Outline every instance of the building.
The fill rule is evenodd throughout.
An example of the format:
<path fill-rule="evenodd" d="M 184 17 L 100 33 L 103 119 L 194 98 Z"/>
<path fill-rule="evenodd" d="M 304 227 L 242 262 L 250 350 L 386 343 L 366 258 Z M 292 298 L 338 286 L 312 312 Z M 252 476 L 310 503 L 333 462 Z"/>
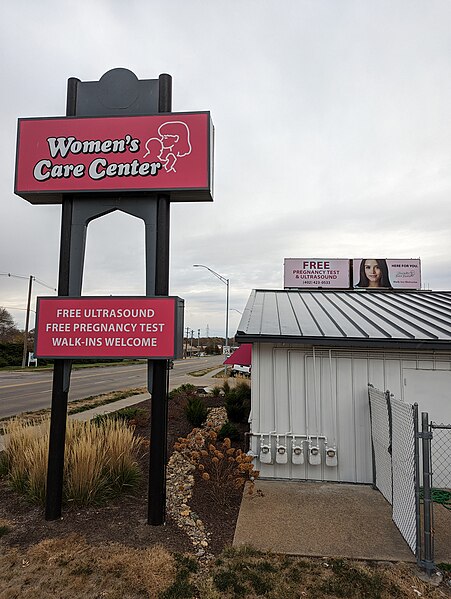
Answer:
<path fill-rule="evenodd" d="M 451 292 L 373 290 L 253 290 L 249 299 L 236 335 L 238 343 L 252 343 L 252 369 L 251 448 L 257 457 L 257 464 L 263 478 L 371 483 L 373 479 L 368 383 L 380 389 L 387 389 L 406 402 L 418 402 L 420 411 L 428 411 L 432 420 L 451 423 Z"/>

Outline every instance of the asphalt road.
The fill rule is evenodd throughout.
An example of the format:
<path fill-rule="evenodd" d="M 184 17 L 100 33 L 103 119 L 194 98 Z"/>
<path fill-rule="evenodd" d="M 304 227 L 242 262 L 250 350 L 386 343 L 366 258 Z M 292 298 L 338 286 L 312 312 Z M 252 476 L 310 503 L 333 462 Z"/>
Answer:
<path fill-rule="evenodd" d="M 0 418 L 23 412 L 49 408 L 51 404 L 52 371 L 18 371 L 0 371 Z M 133 388 L 146 387 L 147 381 L 147 364 L 131 365 L 72 370 L 69 397 L 69 401 L 72 401 L 103 393 Z M 191 372 L 214 366 L 220 367 L 224 360 L 224 356 L 207 356 L 175 361 L 173 369 L 169 371 L 171 388 L 178 386 L 183 383 L 190 382 L 196 385 L 196 379 L 187 375 Z"/>

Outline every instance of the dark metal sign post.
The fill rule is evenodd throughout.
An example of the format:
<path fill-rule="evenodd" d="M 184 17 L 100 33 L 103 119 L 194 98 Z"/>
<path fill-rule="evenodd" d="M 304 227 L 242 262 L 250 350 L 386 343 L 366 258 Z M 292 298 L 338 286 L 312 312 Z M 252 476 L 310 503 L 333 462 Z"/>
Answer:
<path fill-rule="evenodd" d="M 168 408 L 167 401 L 168 375 L 167 360 L 155 360 L 153 366 L 150 451 L 148 497 L 148 525 L 160 525 L 165 523 L 166 493 L 167 432 L 168 422 Z M 157 228 L 156 251 L 155 295 L 167 296 L 169 292 L 169 256 L 170 234 L 170 197 L 166 195 L 159 195 L 157 199 Z M 159 93 L 159 112 L 170 112 L 172 107 L 172 81 L 169 75 L 161 75 Z M 148 365 L 149 375 L 152 370 L 152 364 L 149 360 Z"/>
<path fill-rule="evenodd" d="M 192 129 L 180 115 L 171 116 L 172 100 L 172 78 L 166 74 L 160 75 L 158 80 L 140 80 L 128 69 L 112 69 L 97 82 L 82 82 L 75 78 L 68 79 L 66 117 L 128 117 L 167 114 L 158 130 L 159 137 L 151 137 L 138 139 L 129 134 L 115 141 L 92 138 L 79 141 L 74 137 L 57 137 L 53 132 L 47 139 L 51 157 L 62 160 L 62 166 L 52 166 L 52 161 L 42 156 L 35 166 L 27 164 L 27 154 L 21 145 L 22 137 L 18 136 L 18 157 L 16 169 L 16 193 L 33 203 L 62 203 L 58 296 L 75 298 L 81 296 L 87 226 L 91 221 L 115 210 L 120 210 L 144 220 L 146 255 L 146 297 L 169 295 L 169 246 L 171 189 L 174 193 L 173 200 L 211 200 L 212 134 L 210 123 L 203 129 Z M 167 400 L 168 378 L 167 359 L 160 359 L 148 360 L 148 389 L 151 394 L 151 417 L 148 524 L 160 525 L 165 523 L 167 441 Z M 47 521 L 61 518 L 67 409 L 72 361 L 61 357 L 55 360 L 53 382 L 45 515 Z M 74 144 L 76 155 L 85 144 L 90 155 L 98 151 L 97 146 L 110 153 L 112 144 L 128 144 L 132 153 L 144 144 L 152 163 L 139 162 L 135 153 L 132 157 L 135 171 L 133 184 L 138 183 L 137 192 L 127 188 L 127 176 L 113 181 L 119 188 L 101 186 L 116 174 L 116 169 L 132 168 L 132 163 L 113 164 L 107 168 L 109 156 L 94 159 L 95 167 L 90 166 L 89 175 L 95 181 L 108 175 L 100 184 L 97 191 L 88 192 L 81 187 L 71 187 L 63 180 L 51 181 L 52 177 L 58 177 L 58 169 L 66 168 L 64 177 L 77 173 L 79 177 L 85 175 L 85 168 L 81 163 L 77 166 L 63 162 L 72 147 L 63 144 Z M 206 177 L 201 173 L 198 179 L 189 179 L 192 167 L 183 169 L 183 160 L 187 157 L 203 168 L 202 156 L 208 155 Z M 173 130 L 168 131 L 172 126 L 181 127 L 186 136 L 185 144 L 182 149 L 172 148 L 179 138 Z M 23 139 L 38 129 L 33 123 L 23 123 Z M 172 184 L 180 171 L 193 184 Z M 156 172 L 160 179 L 140 177 L 147 174 L 153 165 L 162 172 Z M 197 135 L 198 154 L 193 150 L 194 142 L 190 135 Z M 161 150 L 149 150 L 148 144 L 161 145 Z M 174 168 L 176 160 L 182 160 L 181 167 Z M 43 147 L 33 142 L 30 147 Z M 119 121 L 110 121 L 113 128 Z M 183 332 L 179 346 L 182 351 Z"/>

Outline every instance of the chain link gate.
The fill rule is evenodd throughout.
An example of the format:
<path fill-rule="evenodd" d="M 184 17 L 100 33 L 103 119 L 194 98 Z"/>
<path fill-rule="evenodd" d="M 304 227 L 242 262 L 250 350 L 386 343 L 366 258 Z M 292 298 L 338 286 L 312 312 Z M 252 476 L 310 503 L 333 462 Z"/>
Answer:
<path fill-rule="evenodd" d="M 417 406 L 408 404 L 395 399 L 389 391 L 385 393 L 369 385 L 369 392 L 373 457 L 374 486 L 378 489 L 392 506 L 392 519 L 415 556 L 420 560 L 419 489 L 418 413 Z"/>

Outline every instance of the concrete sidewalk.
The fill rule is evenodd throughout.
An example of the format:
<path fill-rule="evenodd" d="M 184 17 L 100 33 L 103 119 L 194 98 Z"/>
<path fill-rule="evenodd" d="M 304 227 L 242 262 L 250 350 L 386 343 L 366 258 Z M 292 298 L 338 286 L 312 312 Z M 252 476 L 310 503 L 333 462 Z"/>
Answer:
<path fill-rule="evenodd" d="M 68 416 L 69 419 L 73 419 L 81 421 L 86 421 L 90 420 L 96 416 L 114 412 L 126 407 L 135 405 L 150 398 L 149 393 L 142 393 L 144 394 L 135 395 L 107 404 L 96 407 L 92 409 L 77 413 Z M 0 451 L 4 451 L 4 437 L 0 435 Z"/>
<path fill-rule="evenodd" d="M 70 415 L 69 418 L 81 421 L 88 421 L 98 415 L 102 415 L 117 411 L 123 408 L 135 405 L 147 400 L 150 398 L 150 394 L 147 392 L 142 394 L 136 395 L 107 404 L 99 406 L 89 410 Z M 224 370 L 223 366 L 217 367 L 217 369 L 199 377 L 191 377 L 190 383 L 199 387 L 203 387 L 207 390 L 215 386 L 222 386 L 224 380 L 220 378 L 214 378 L 214 375 Z M 4 451 L 4 438 L 0 434 L 0 451 Z M 228 380 L 232 386 L 237 383 L 235 379 Z M 170 390 L 180 385 L 176 384 L 169 384 Z"/>
<path fill-rule="evenodd" d="M 256 483 L 258 491 L 251 496 L 244 493 L 237 524 L 233 545 L 251 545 L 259 550 L 296 555 L 390 561 L 415 561 L 415 557 L 393 522 L 391 516 L 391 507 L 381 494 L 370 486 L 336 483 L 261 480 Z"/>
<path fill-rule="evenodd" d="M 110 403 L 77 413 L 69 415 L 68 418 L 71 419 L 85 422 L 90 420 L 99 415 L 105 415 L 127 407 L 132 406 L 147 400 L 151 398 L 149 393 L 142 393 L 144 394 L 135 395 Z"/>

